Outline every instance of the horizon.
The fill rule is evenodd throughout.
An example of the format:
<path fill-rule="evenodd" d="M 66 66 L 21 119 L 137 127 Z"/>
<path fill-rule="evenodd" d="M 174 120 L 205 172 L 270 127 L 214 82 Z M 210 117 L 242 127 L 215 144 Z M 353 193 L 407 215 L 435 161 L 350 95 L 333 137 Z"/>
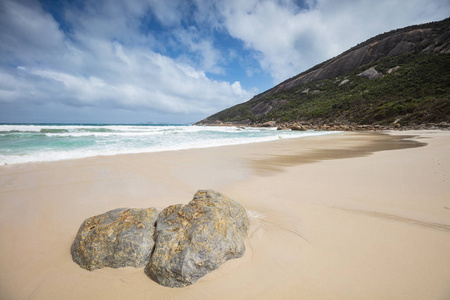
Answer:
<path fill-rule="evenodd" d="M 72 123 L 66 122 L 27 122 L 0 122 L 0 126 L 3 125 L 41 125 L 46 126 L 46 125 L 50 126 L 55 125 L 72 125 L 77 126 L 75 125 L 86 126 L 107 126 L 111 125 L 124 126 L 151 126 L 170 125 L 179 126 L 177 125 L 184 126 L 192 125 L 195 123 L 155 123 L 151 122 L 129 123 L 86 123 L 76 122 Z"/>
<path fill-rule="evenodd" d="M 254 0 L 243 3 L 236 1 L 172 1 L 168 3 L 153 1 L 127 1 L 87 3 L 69 0 L 62 2 L 27 0 L 20 1 L 0 0 L 0 79 L 0 124 L 82 124 L 143 125 L 150 121 L 158 125 L 182 125 L 191 124 L 221 110 L 249 100 L 254 96 L 376 35 L 408 26 L 443 20 L 449 16 L 450 4 L 444 0 L 411 1 L 406 4 L 393 1 L 381 1 L 375 6 L 363 1 L 343 1 L 338 5 L 328 0 L 308 1 L 283 0 L 279 1 Z"/>

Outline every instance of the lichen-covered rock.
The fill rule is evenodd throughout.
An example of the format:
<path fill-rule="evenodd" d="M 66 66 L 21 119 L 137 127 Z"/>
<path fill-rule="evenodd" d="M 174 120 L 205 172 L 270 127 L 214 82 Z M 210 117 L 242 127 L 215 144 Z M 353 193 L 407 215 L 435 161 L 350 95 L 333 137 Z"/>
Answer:
<path fill-rule="evenodd" d="M 165 286 L 174 287 L 183 287 L 193 283 L 206 274 L 216 269 L 227 260 L 240 257 L 245 253 L 244 239 L 248 234 L 249 220 L 245 210 L 241 205 L 222 194 L 211 190 L 200 190 L 194 196 L 193 200 L 188 204 L 184 206 L 180 204 L 167 207 L 159 214 L 155 234 L 155 249 L 148 265 L 145 270 L 152 279 Z"/>
<path fill-rule="evenodd" d="M 81 226 L 71 247 L 71 252 L 73 260 L 83 268 L 89 270 L 93 270 L 108 267 L 116 268 L 129 266 L 136 267 L 143 267 L 148 263 L 152 251 L 154 247 L 154 239 L 155 223 L 159 212 L 153 208 L 144 209 L 122 208 L 118 208 L 107 212 L 103 214 L 86 219 Z"/>

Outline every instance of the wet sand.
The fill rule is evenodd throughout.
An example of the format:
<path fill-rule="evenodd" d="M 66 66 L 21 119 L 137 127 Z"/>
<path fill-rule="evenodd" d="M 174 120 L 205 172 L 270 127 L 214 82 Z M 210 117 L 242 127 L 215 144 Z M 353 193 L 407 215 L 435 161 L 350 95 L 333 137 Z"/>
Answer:
<path fill-rule="evenodd" d="M 67 161 L 4 166 L 0 169 L 0 299 L 240 299 L 449 299 L 450 290 L 450 132 L 421 131 L 417 132 L 396 132 L 391 135 L 351 133 L 272 142 L 214 148 L 90 158 Z M 251 215 L 251 228 L 246 253 L 242 258 L 229 261 L 191 286 L 177 289 L 162 287 L 145 276 L 142 268 L 103 269 L 90 272 L 73 263 L 70 254 L 70 246 L 82 221 L 91 216 L 119 207 L 154 207 L 161 209 L 172 204 L 189 202 L 196 190 L 210 188 L 222 192 L 242 204 Z"/>

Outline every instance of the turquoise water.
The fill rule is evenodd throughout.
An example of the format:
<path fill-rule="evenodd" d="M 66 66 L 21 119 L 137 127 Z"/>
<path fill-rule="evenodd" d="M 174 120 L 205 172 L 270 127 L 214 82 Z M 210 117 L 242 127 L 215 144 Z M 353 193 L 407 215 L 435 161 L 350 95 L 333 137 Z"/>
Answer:
<path fill-rule="evenodd" d="M 0 125 L 0 165 L 45 161 L 50 161 L 106 155 L 182 150 L 180 149 L 204 148 L 276 140 L 280 138 L 295 138 L 318 135 L 329 134 L 329 132 L 320 132 L 310 131 L 306 132 L 284 131 L 278 131 L 274 128 L 248 128 L 204 126 L 158 125 L 71 125 L 57 124 L 43 125 L 39 124 L 29 125 Z"/>

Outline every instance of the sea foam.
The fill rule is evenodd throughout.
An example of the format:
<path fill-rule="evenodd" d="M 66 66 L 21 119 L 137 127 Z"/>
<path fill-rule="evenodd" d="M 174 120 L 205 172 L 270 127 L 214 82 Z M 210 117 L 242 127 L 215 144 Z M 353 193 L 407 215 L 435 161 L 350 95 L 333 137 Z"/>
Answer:
<path fill-rule="evenodd" d="M 0 165 L 61 160 L 82 158 L 95 156 L 182 150 L 186 149 L 203 148 L 271 141 L 283 138 L 294 138 L 330 134 L 330 132 L 324 132 L 308 131 L 304 132 L 292 131 L 278 131 L 274 128 L 260 128 L 248 127 L 243 129 L 235 127 L 160 125 L 151 126 L 145 125 L 37 125 L 0 125 Z"/>

